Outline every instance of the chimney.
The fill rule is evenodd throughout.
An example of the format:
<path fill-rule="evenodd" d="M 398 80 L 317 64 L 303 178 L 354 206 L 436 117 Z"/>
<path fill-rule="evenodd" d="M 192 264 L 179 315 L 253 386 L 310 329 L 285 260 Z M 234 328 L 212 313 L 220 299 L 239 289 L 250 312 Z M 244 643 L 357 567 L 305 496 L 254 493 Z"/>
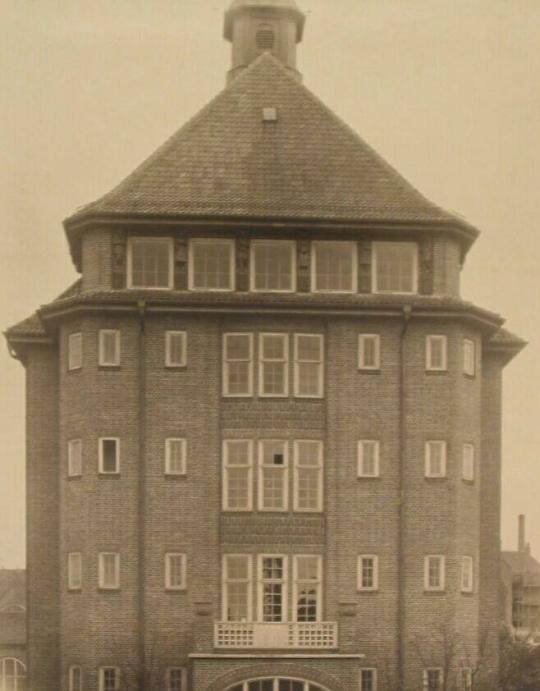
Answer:
<path fill-rule="evenodd" d="M 525 515 L 520 513 L 518 520 L 518 551 L 522 553 L 526 551 L 525 536 Z"/>

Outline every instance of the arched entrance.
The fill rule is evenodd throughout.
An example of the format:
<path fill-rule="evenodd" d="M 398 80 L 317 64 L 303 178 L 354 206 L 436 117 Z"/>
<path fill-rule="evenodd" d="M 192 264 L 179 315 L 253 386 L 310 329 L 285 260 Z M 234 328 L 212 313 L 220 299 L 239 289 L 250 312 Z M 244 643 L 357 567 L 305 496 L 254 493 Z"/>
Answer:
<path fill-rule="evenodd" d="M 329 690 L 319 685 L 305 680 L 276 677 L 266 678 L 254 679 L 247 681 L 241 682 L 229 687 L 225 691 L 327 691 Z"/>

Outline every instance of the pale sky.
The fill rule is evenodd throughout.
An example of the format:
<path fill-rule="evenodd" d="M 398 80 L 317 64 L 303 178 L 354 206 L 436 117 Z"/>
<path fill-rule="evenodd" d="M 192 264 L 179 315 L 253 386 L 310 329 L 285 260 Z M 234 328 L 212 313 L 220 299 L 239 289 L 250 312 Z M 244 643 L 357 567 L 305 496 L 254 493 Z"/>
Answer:
<path fill-rule="evenodd" d="M 529 346 L 506 370 L 504 383 L 503 506 L 503 547 L 515 549 L 518 512 L 527 514 L 527 530 L 534 554 L 540 559 L 540 325 L 539 314 L 540 286 L 540 2 L 533 0 L 297 0 L 308 16 L 304 42 L 299 48 L 299 65 L 307 85 L 430 199 L 464 216 L 483 232 L 466 260 L 462 296 L 507 317 L 507 327 L 529 341 Z M 227 0 L 1 0 L 0 203 L 3 218 L 0 263 L 0 325 L 3 330 L 64 290 L 75 277 L 60 222 L 78 207 L 108 191 L 223 87 L 229 63 L 229 45 L 222 40 L 222 17 Z M 0 463 L 0 567 L 24 567 L 24 369 L 0 348 L 0 426 L 3 442 Z"/>

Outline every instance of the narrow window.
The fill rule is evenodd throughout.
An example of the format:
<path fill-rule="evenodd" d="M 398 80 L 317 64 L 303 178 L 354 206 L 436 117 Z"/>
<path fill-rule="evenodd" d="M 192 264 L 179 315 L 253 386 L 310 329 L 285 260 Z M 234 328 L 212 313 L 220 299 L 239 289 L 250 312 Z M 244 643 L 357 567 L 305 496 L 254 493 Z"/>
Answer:
<path fill-rule="evenodd" d="M 441 555 L 429 555 L 425 557 L 424 564 L 424 580 L 425 590 L 430 591 L 443 591 L 445 588 L 445 557 Z"/>
<path fill-rule="evenodd" d="M 99 331 L 99 365 L 103 367 L 112 367 L 120 365 L 120 330 L 115 330 L 103 329 Z"/>
<path fill-rule="evenodd" d="M 461 591 L 465 593 L 469 593 L 473 592 L 474 583 L 473 570 L 473 558 L 470 556 L 462 556 L 461 565 Z"/>
<path fill-rule="evenodd" d="M 117 438 L 99 438 L 99 473 L 104 474 L 118 474 L 120 471 L 120 440 Z"/>
<path fill-rule="evenodd" d="M 397 293 L 412 294 L 417 292 L 418 274 L 417 244 L 409 242 L 374 242 L 373 247 L 373 293 Z"/>
<path fill-rule="evenodd" d="M 120 585 L 120 554 L 115 552 L 105 552 L 99 554 L 99 570 L 99 587 L 102 589 L 108 589 L 112 590 L 119 589 Z"/>
<path fill-rule="evenodd" d="M 425 476 L 433 478 L 441 478 L 446 476 L 446 441 L 427 441 L 425 447 Z"/>
<path fill-rule="evenodd" d="M 167 670 L 167 691 L 187 691 L 186 678 L 186 668 L 171 668 Z"/>
<path fill-rule="evenodd" d="M 203 239 L 195 239 L 190 242 L 189 251 L 189 290 L 230 291 L 234 289 L 234 244 L 233 240 Z"/>
<path fill-rule="evenodd" d="M 310 556 L 299 555 L 294 557 L 293 566 L 294 590 L 294 597 L 293 610 L 296 622 L 312 622 L 321 621 L 322 615 L 322 558 L 319 556 Z"/>
<path fill-rule="evenodd" d="M 380 442 L 377 440 L 360 440 L 358 443 L 358 477 L 379 477 Z"/>
<path fill-rule="evenodd" d="M 360 670 L 360 691 L 377 691 L 377 670 L 373 668 L 364 668 Z"/>
<path fill-rule="evenodd" d="M 259 560 L 259 621 L 271 623 L 285 622 L 287 618 L 287 559 L 283 556 L 272 556 L 260 555 Z"/>
<path fill-rule="evenodd" d="M 182 438 L 167 438 L 165 444 L 165 475 L 186 475 L 186 440 Z"/>
<path fill-rule="evenodd" d="M 77 552 L 68 553 L 68 590 L 80 590 L 82 587 L 82 554 Z"/>
<path fill-rule="evenodd" d="M 82 676 L 82 670 L 80 666 L 70 666 L 69 671 L 69 691 L 83 691 Z"/>
<path fill-rule="evenodd" d="M 424 691 L 442 691 L 443 685 L 443 673 L 442 669 L 438 668 L 430 668 L 424 670 L 423 675 L 423 687 Z"/>
<path fill-rule="evenodd" d="M 229 397 L 253 396 L 253 334 L 247 333 L 229 333 L 224 335 L 223 339 L 223 395 Z"/>
<path fill-rule="evenodd" d="M 223 559 L 223 620 L 228 621 L 248 622 L 252 620 L 252 559 L 250 555 L 225 555 Z"/>
<path fill-rule="evenodd" d="M 263 23 L 264 24 L 259 25 L 256 35 L 256 41 L 257 47 L 260 51 L 271 50 L 274 48 L 275 40 L 275 35 L 273 27 L 271 25 Z"/>
<path fill-rule="evenodd" d="M 360 555 L 358 558 L 358 590 L 365 591 L 374 591 L 378 589 L 378 555 Z"/>
<path fill-rule="evenodd" d="M 294 395 L 297 397 L 308 397 L 321 398 L 323 395 L 324 380 L 323 369 L 323 335 L 298 334 L 294 334 Z"/>
<path fill-rule="evenodd" d="M 82 368 L 82 333 L 78 332 L 69 335 L 68 340 L 68 370 L 73 371 Z"/>
<path fill-rule="evenodd" d="M 376 334 L 360 334 L 359 339 L 358 362 L 358 368 L 362 370 L 380 370 L 380 336 Z"/>
<path fill-rule="evenodd" d="M 321 512 L 323 507 L 323 445 L 321 441 L 294 441 L 294 510 L 301 512 Z"/>
<path fill-rule="evenodd" d="M 280 292 L 294 292 L 296 285 L 295 270 L 295 243 L 288 241 L 252 241 L 251 246 L 251 291 Z"/>
<path fill-rule="evenodd" d="M 447 371 L 447 337 L 444 335 L 428 335 L 426 338 L 426 371 Z"/>
<path fill-rule="evenodd" d="M 119 691 L 120 685 L 120 670 L 115 667 L 101 667 L 99 670 L 99 691 Z"/>
<path fill-rule="evenodd" d="M 73 439 L 68 441 L 68 477 L 75 477 L 82 475 L 82 439 Z"/>
<path fill-rule="evenodd" d="M 312 290 L 316 292 L 332 292 L 347 293 L 356 292 L 357 286 L 357 267 L 356 244 L 352 242 L 312 242 Z"/>
<path fill-rule="evenodd" d="M 471 376 L 475 376 L 476 370 L 476 351 L 475 342 L 469 339 L 464 339 L 463 344 L 463 370 L 466 375 Z"/>
<path fill-rule="evenodd" d="M 462 479 L 468 481 L 474 481 L 475 471 L 475 448 L 473 444 L 467 443 L 463 445 L 462 456 Z"/>
<path fill-rule="evenodd" d="M 165 335 L 165 366 L 169 368 L 178 368 L 185 367 L 187 362 L 187 335 L 185 331 L 167 331 Z"/>
<path fill-rule="evenodd" d="M 473 685 L 473 677 L 471 668 L 464 667 L 459 670 L 459 691 L 472 691 Z"/>
<path fill-rule="evenodd" d="M 288 394 L 288 363 L 289 357 L 288 338 L 288 334 L 260 334 L 259 349 L 259 395 L 262 397 L 286 397 Z"/>
<path fill-rule="evenodd" d="M 223 483 L 223 509 L 227 511 L 252 511 L 252 444 L 251 440 L 225 440 L 223 444 L 223 468 L 224 472 Z"/>
<path fill-rule="evenodd" d="M 169 553 L 165 555 L 165 588 L 168 590 L 184 590 L 186 587 L 186 555 L 181 553 Z"/>
<path fill-rule="evenodd" d="M 286 511 L 288 506 L 288 447 L 285 441 L 264 440 L 259 442 L 259 509 L 266 511 Z"/>
<path fill-rule="evenodd" d="M 151 289 L 173 289 L 173 242 L 171 238 L 130 238 L 128 242 L 128 288 Z"/>

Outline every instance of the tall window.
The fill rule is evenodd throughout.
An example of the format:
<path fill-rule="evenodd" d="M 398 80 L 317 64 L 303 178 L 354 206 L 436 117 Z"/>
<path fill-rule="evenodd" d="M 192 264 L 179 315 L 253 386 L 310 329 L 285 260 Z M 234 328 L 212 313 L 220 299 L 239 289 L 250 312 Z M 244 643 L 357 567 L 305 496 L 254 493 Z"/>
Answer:
<path fill-rule="evenodd" d="M 128 288 L 159 289 L 173 289 L 173 242 L 171 238 L 130 238 L 128 244 Z"/>
<path fill-rule="evenodd" d="M 377 691 L 377 670 L 373 668 L 365 668 L 360 670 L 360 691 Z"/>
<path fill-rule="evenodd" d="M 252 559 L 250 555 L 225 555 L 223 559 L 223 619 L 226 621 L 252 621 Z"/>
<path fill-rule="evenodd" d="M 165 335 L 165 367 L 172 368 L 185 367 L 187 360 L 187 335 L 185 331 L 167 331 Z"/>
<path fill-rule="evenodd" d="M 98 567 L 98 571 L 99 587 L 102 589 L 114 590 L 120 588 L 120 554 L 116 552 L 105 552 L 99 554 Z"/>
<path fill-rule="evenodd" d="M 473 566 L 474 562 L 472 556 L 462 556 L 461 565 L 461 591 L 465 593 L 469 593 L 473 592 L 474 583 Z"/>
<path fill-rule="evenodd" d="M 417 293 L 418 269 L 417 244 L 410 242 L 374 242 L 373 247 L 373 292 L 380 293 Z"/>
<path fill-rule="evenodd" d="M 259 509 L 265 511 L 285 511 L 288 506 L 288 447 L 286 441 L 264 440 L 259 442 Z"/>
<path fill-rule="evenodd" d="M 68 590 L 80 590 L 82 587 L 82 554 L 77 552 L 68 553 Z"/>
<path fill-rule="evenodd" d="M 471 668 L 464 667 L 459 670 L 459 691 L 472 691 L 473 685 L 473 677 Z"/>
<path fill-rule="evenodd" d="M 259 347 L 259 395 L 263 397 L 286 397 L 288 394 L 288 361 L 289 357 L 288 338 L 288 334 L 270 333 L 272 334 L 260 334 Z"/>
<path fill-rule="evenodd" d="M 190 242 L 189 269 L 189 286 L 191 290 L 203 290 L 230 291 L 234 289 L 234 244 L 233 240 L 205 239 L 195 239 Z"/>
<path fill-rule="evenodd" d="M 378 477 L 380 473 L 379 471 L 380 443 L 378 440 L 360 440 L 358 443 L 358 477 Z"/>
<path fill-rule="evenodd" d="M 186 668 L 171 668 L 167 670 L 167 691 L 187 691 L 186 672 Z"/>
<path fill-rule="evenodd" d="M 82 670 L 80 666 L 70 666 L 69 671 L 69 691 L 83 691 L 82 674 Z"/>
<path fill-rule="evenodd" d="M 120 365 L 120 330 L 103 329 L 99 331 L 99 365 L 102 367 L 112 367 Z"/>
<path fill-rule="evenodd" d="M 287 558 L 283 556 L 271 556 L 261 555 L 259 558 L 259 620 L 263 622 L 283 622 L 287 620 Z"/>
<path fill-rule="evenodd" d="M 380 370 L 380 336 L 377 334 L 360 334 L 359 338 L 358 361 L 358 368 L 362 370 Z"/>
<path fill-rule="evenodd" d="M 425 447 L 425 477 L 440 478 L 446 476 L 446 441 L 427 441 Z"/>
<path fill-rule="evenodd" d="M 224 470 L 223 485 L 223 509 L 231 511 L 252 511 L 252 444 L 251 440 L 224 440 L 223 445 L 223 466 Z"/>
<path fill-rule="evenodd" d="M 67 453 L 68 457 L 68 477 L 76 477 L 82 474 L 82 439 L 70 439 L 68 443 Z"/>
<path fill-rule="evenodd" d="M 251 242 L 251 291 L 281 292 L 295 292 L 295 243 L 291 241 L 261 241 Z"/>
<path fill-rule="evenodd" d="M 424 691 L 442 691 L 443 685 L 443 670 L 439 668 L 430 668 L 423 671 L 423 687 Z"/>
<path fill-rule="evenodd" d="M 184 590 L 186 587 L 186 555 L 181 553 L 169 553 L 165 555 L 165 588 L 168 590 Z"/>
<path fill-rule="evenodd" d="M 99 670 L 99 691 L 119 691 L 120 687 L 120 670 L 115 667 L 101 667 Z"/>
<path fill-rule="evenodd" d="M 447 371 L 447 337 L 444 335 L 428 335 L 426 338 L 426 370 L 431 371 Z"/>
<path fill-rule="evenodd" d="M 117 438 L 99 438 L 99 472 L 102 474 L 116 474 L 120 472 L 120 440 Z"/>
<path fill-rule="evenodd" d="M 336 292 L 347 293 L 356 292 L 357 273 L 356 258 L 356 244 L 352 242 L 312 242 L 312 290 L 318 292 Z"/>
<path fill-rule="evenodd" d="M 271 50 L 274 48 L 275 40 L 275 33 L 273 27 L 269 24 L 263 23 L 258 26 L 256 36 L 256 40 L 257 48 L 261 51 L 267 50 Z"/>
<path fill-rule="evenodd" d="M 165 475 L 186 475 L 186 440 L 183 438 L 167 438 L 165 444 Z"/>
<path fill-rule="evenodd" d="M 373 591 L 378 589 L 378 555 L 360 555 L 358 558 L 358 590 L 367 591 Z"/>
<path fill-rule="evenodd" d="M 311 622 L 320 621 L 322 617 L 322 559 L 320 556 L 304 555 L 294 556 L 293 565 L 293 575 L 294 583 L 293 596 L 294 600 L 293 605 L 293 609 L 295 620 L 299 622 Z"/>
<path fill-rule="evenodd" d="M 79 333 L 73 333 L 68 336 L 68 371 L 76 370 L 82 368 L 82 359 L 83 355 L 82 350 L 82 333 L 78 332 Z"/>
<path fill-rule="evenodd" d="M 464 339 L 463 344 L 463 370 L 465 374 L 470 376 L 474 376 L 476 372 L 476 350 L 475 341 L 468 339 Z"/>
<path fill-rule="evenodd" d="M 15 658 L 5 657 L 7 658 L 0 658 L 0 691 L 25 691 L 26 687 L 26 667 L 21 661 Z"/>
<path fill-rule="evenodd" d="M 294 510 L 304 512 L 315 512 L 322 511 L 323 495 L 323 445 L 321 441 L 307 441 L 303 440 L 294 442 Z"/>
<path fill-rule="evenodd" d="M 475 473 L 475 448 L 473 444 L 467 443 L 463 445 L 462 454 L 462 479 L 468 481 L 473 481 Z"/>
<path fill-rule="evenodd" d="M 441 555 L 427 555 L 424 560 L 424 582 L 425 590 L 430 591 L 443 591 L 445 588 L 445 557 Z"/>
<path fill-rule="evenodd" d="M 223 335 L 223 395 L 229 397 L 251 396 L 253 393 L 253 335 L 248 333 L 229 333 Z"/>
<path fill-rule="evenodd" d="M 299 334 L 294 334 L 294 393 L 296 397 L 322 397 L 324 385 L 323 378 L 323 335 Z"/>

